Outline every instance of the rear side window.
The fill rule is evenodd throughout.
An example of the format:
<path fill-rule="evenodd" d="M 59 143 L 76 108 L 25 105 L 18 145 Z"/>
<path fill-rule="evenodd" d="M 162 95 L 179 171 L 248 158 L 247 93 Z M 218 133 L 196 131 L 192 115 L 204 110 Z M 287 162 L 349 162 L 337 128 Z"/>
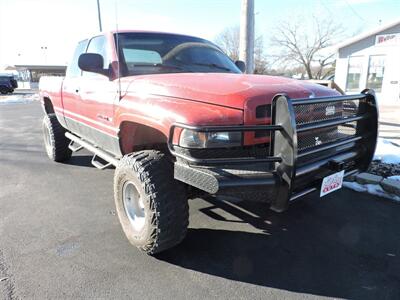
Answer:
<path fill-rule="evenodd" d="M 84 41 L 79 42 L 76 48 L 72 59 L 67 69 L 66 74 L 67 77 L 79 77 L 81 74 L 81 70 L 78 66 L 78 60 L 80 55 L 85 52 L 87 45 L 88 41 L 86 40 L 82 40 Z"/>

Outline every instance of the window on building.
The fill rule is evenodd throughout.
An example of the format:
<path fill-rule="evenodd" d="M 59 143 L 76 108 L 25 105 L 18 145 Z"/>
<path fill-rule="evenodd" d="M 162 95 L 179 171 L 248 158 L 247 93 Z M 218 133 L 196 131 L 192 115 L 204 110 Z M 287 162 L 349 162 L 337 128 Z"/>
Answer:
<path fill-rule="evenodd" d="M 359 92 L 360 90 L 360 80 L 362 72 L 362 67 L 363 57 L 350 57 L 349 59 L 347 77 L 346 87 L 346 91 L 353 92 Z"/>
<path fill-rule="evenodd" d="M 367 80 L 367 88 L 373 89 L 377 92 L 381 92 L 384 73 L 385 67 L 385 56 L 383 55 L 372 55 L 369 59 L 368 75 Z"/>

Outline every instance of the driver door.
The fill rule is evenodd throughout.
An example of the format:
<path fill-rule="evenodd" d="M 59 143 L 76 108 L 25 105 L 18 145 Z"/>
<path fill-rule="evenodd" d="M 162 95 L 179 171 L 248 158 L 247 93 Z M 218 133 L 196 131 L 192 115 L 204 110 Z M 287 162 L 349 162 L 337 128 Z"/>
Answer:
<path fill-rule="evenodd" d="M 89 72 L 83 72 L 82 74 L 79 93 L 80 97 L 79 109 L 81 116 L 81 136 L 109 151 L 113 153 L 118 152 L 119 146 L 117 130 L 114 125 L 114 105 L 119 99 L 119 95 L 118 84 L 116 80 L 112 80 L 108 77 L 100 74 Z M 109 69 L 110 65 L 109 53 L 107 46 L 107 40 L 105 35 L 93 37 L 90 41 L 86 53 L 96 53 L 102 55 L 104 62 L 104 69 Z"/>

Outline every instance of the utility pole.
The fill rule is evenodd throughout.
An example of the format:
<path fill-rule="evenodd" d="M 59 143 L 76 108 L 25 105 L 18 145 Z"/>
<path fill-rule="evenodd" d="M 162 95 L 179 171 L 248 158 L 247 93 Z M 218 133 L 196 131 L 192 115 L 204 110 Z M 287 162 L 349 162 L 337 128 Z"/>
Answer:
<path fill-rule="evenodd" d="M 254 70 L 254 9 L 254 0 L 242 0 L 241 11 L 240 34 L 240 49 L 239 58 L 246 63 L 246 73 L 252 74 Z"/>
<path fill-rule="evenodd" d="M 102 26 L 101 17 L 100 4 L 99 0 L 97 0 L 97 5 L 98 15 L 99 29 L 101 33 L 102 30 Z"/>

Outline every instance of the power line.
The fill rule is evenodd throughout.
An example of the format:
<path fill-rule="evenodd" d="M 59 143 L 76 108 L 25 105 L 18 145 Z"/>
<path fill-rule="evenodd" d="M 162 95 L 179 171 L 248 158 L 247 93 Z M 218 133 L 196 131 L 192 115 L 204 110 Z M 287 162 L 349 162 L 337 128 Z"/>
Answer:
<path fill-rule="evenodd" d="M 350 4 L 347 0 L 343 0 L 347 5 L 356 17 L 357 16 L 361 21 L 365 22 L 365 19 L 359 14 L 358 13 Z"/>
<path fill-rule="evenodd" d="M 333 12 L 331 10 L 326 4 L 324 0 L 320 0 L 320 2 L 322 5 L 328 12 L 330 16 L 334 16 Z"/>

